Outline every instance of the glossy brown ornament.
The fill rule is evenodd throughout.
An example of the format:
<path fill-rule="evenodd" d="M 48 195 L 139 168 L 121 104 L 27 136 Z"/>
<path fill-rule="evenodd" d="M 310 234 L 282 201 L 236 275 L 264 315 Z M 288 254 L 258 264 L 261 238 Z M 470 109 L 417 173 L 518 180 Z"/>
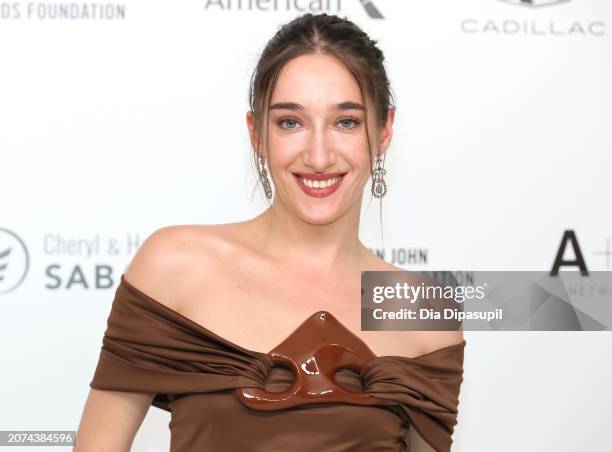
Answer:
<path fill-rule="evenodd" d="M 275 365 L 289 368 L 293 373 L 293 384 L 286 390 L 272 393 L 264 388 L 237 388 L 235 392 L 240 401 L 250 408 L 263 411 L 277 410 L 307 404 L 337 402 L 359 405 L 392 405 L 396 403 L 388 399 L 377 398 L 367 393 L 350 391 L 337 384 L 334 378 L 338 369 L 349 369 L 359 374 L 363 366 L 376 356 L 362 340 L 338 321 L 332 314 L 326 311 L 318 311 L 307 319 L 288 337 L 268 354 Z"/>

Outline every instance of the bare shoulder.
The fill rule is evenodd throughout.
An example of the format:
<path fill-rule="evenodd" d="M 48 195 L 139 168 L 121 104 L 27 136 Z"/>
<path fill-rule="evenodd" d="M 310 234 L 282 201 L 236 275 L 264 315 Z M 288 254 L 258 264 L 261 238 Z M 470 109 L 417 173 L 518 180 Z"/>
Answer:
<path fill-rule="evenodd" d="M 149 235 L 141 245 L 129 264 L 124 276 L 128 283 L 155 299 L 171 307 L 175 307 L 177 298 L 176 293 L 182 277 L 188 269 L 195 249 L 203 246 L 202 242 L 207 236 L 206 227 L 198 225 L 173 225 L 159 228 Z"/>
<path fill-rule="evenodd" d="M 219 272 L 223 257 L 231 256 L 234 251 L 234 223 L 226 224 L 171 225 L 157 229 L 146 238 L 132 259 L 124 275 L 127 282 L 156 300 L 177 311 L 186 294 L 196 290 L 196 286 L 204 279 L 214 280 L 215 272 Z"/>
<path fill-rule="evenodd" d="M 462 330 L 454 331 L 402 331 L 396 332 L 407 339 L 417 343 L 416 348 L 418 355 L 429 353 L 436 350 L 459 344 L 464 341 L 464 335 Z M 438 284 L 434 280 L 417 272 L 413 272 L 394 265 L 384 260 L 374 254 L 370 269 L 376 271 L 398 271 L 409 272 L 414 279 L 414 284 L 419 284 L 422 282 L 426 284 Z"/>

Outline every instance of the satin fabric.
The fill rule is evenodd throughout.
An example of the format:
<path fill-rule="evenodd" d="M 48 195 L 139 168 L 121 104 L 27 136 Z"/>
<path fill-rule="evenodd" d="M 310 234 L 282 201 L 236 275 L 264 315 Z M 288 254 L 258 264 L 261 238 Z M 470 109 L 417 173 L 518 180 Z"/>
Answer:
<path fill-rule="evenodd" d="M 350 390 L 367 392 L 379 398 L 391 399 L 398 404 L 391 406 L 363 406 L 335 403 L 311 404 L 289 409 L 266 412 L 252 410 L 240 403 L 233 390 L 240 387 L 263 387 L 270 391 L 280 391 L 288 388 L 294 378 L 288 368 L 274 366 L 267 354 L 248 350 L 227 340 L 154 299 L 132 285 L 122 275 L 109 314 L 98 361 L 90 388 L 155 394 L 152 403 L 155 407 L 171 412 L 171 452 L 226 451 L 296 452 L 327 451 L 334 452 L 409 451 L 411 424 L 437 452 L 450 452 L 453 431 L 457 421 L 458 398 L 463 377 L 463 355 L 466 341 L 416 357 L 378 356 L 367 362 L 359 373 L 348 370 L 338 371 L 336 382 Z"/>

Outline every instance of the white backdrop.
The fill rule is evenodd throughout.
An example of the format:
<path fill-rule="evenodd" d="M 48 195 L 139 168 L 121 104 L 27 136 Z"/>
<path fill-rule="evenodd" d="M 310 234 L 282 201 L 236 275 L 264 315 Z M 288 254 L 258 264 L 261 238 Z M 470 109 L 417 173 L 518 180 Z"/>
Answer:
<path fill-rule="evenodd" d="M 261 0 L 262 9 L 248 9 L 249 1 L 205 1 L 134 0 L 117 3 L 0 2 L 0 188 L 3 195 L 0 222 L 0 401 L 0 430 L 76 430 L 97 360 L 116 283 L 139 245 L 154 229 L 170 224 L 225 223 L 253 217 L 265 206 L 258 192 L 251 202 L 254 178 L 245 119 L 248 80 L 264 44 L 281 24 L 298 15 L 306 0 L 292 0 L 289 10 Z M 612 167 L 612 3 L 605 0 L 574 0 L 536 7 L 498 0 L 372 1 L 385 18 L 373 19 L 357 0 L 330 1 L 329 12 L 347 16 L 380 42 L 397 102 L 395 133 L 386 162 L 389 191 L 383 202 L 384 241 L 381 245 L 378 200 L 363 203 L 362 241 L 392 261 L 393 252 L 407 249 L 426 257 L 415 262 L 393 262 L 408 269 L 463 270 L 550 270 L 564 230 L 574 230 L 590 270 L 610 270 Z M 453 451 L 485 451 L 609 451 L 612 362 L 612 334 L 605 332 L 466 332 L 465 370 Z M 134 452 L 168 451 L 170 414 L 151 408 L 134 442 Z M 112 286 L 96 286 L 96 267 L 112 273 Z M 74 269 L 82 271 L 87 284 L 67 285 Z M 68 6 L 69 17 L 54 17 L 60 4 Z"/>

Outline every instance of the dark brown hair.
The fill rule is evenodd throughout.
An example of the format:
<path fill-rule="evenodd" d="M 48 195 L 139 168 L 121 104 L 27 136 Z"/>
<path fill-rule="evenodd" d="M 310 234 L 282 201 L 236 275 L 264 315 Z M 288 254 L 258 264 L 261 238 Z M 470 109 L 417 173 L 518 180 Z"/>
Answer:
<path fill-rule="evenodd" d="M 257 139 L 258 147 L 261 148 L 264 124 L 267 126 L 267 113 L 273 89 L 283 66 L 292 59 L 301 55 L 316 53 L 332 55 L 342 62 L 357 80 L 364 101 L 366 118 L 368 117 L 367 100 L 372 98 L 376 109 L 377 124 L 381 127 L 385 125 L 389 108 L 394 106 L 390 85 L 383 62 L 384 58 L 383 52 L 376 46 L 377 41 L 373 40 L 355 24 L 347 19 L 324 13 L 315 15 L 306 13 L 283 25 L 266 45 L 251 77 L 248 100 L 253 119 L 253 126 Z M 365 123 L 370 163 L 371 174 L 373 174 L 369 132 L 366 119 Z M 258 175 L 260 149 L 253 153 L 256 171 Z M 257 180 L 263 184 L 260 174 Z"/>

